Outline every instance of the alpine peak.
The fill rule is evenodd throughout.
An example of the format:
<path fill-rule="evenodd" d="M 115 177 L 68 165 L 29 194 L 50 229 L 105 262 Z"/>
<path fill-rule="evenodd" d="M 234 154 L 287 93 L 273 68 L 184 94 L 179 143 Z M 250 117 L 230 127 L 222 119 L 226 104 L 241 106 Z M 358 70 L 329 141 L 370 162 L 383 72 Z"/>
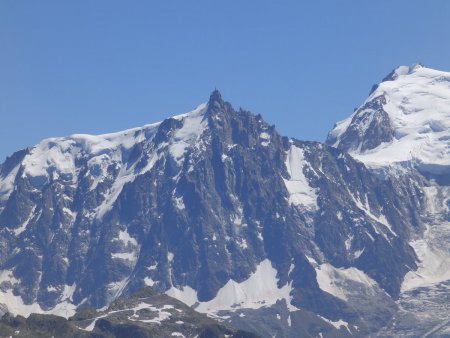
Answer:
<path fill-rule="evenodd" d="M 327 143 L 334 146 L 350 152 L 355 157 L 369 165 L 384 166 L 396 162 L 412 162 L 422 164 L 433 164 L 446 165 L 450 164 L 450 153 L 449 149 L 450 129 L 450 73 L 424 67 L 420 64 L 398 67 L 385 78 L 372 92 L 363 104 L 348 118 L 336 124 L 334 128 L 328 135 Z"/>
<path fill-rule="evenodd" d="M 221 94 L 219 90 L 215 88 L 211 94 L 209 100 L 209 104 L 216 102 L 220 103 L 223 102 Z"/>

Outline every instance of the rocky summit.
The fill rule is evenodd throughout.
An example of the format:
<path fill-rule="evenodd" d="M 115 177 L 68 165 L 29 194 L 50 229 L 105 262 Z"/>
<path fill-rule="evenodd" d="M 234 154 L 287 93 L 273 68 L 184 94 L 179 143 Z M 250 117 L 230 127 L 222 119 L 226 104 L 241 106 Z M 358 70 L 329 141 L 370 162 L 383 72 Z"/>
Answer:
<path fill-rule="evenodd" d="M 206 316 L 192 331 L 153 331 L 171 329 L 173 297 L 194 310 L 220 322 L 214 324 L 220 334 L 231 335 L 241 329 L 262 337 L 321 337 L 422 335 L 429 333 L 445 335 L 450 326 L 445 306 L 448 296 L 450 257 L 446 248 L 450 240 L 448 170 L 448 151 L 450 74 L 415 65 L 411 67 L 399 67 L 374 88 L 368 99 L 347 119 L 338 123 L 330 133 L 326 144 L 301 141 L 282 136 L 260 116 L 242 109 L 236 110 L 214 90 L 208 101 L 191 112 L 138 128 L 100 136 L 84 135 L 46 139 L 34 147 L 20 151 L 7 158 L 0 168 L 0 305 L 5 316 L 0 331 L 18 319 L 26 328 L 36 318 L 72 317 L 68 323 L 64 318 L 57 319 L 72 329 L 75 321 L 80 329 L 109 330 L 150 313 L 143 321 L 153 321 L 152 333 L 162 337 L 177 332 L 186 337 L 199 335 Z M 147 286 L 157 295 L 143 301 L 129 295 Z M 122 307 L 120 299 L 134 299 Z"/>

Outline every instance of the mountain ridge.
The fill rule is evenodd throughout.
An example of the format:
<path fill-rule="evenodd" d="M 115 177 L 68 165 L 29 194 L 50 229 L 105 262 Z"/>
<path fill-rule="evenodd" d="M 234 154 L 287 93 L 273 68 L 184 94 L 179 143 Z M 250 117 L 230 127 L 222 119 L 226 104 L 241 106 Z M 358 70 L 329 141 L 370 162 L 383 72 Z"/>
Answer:
<path fill-rule="evenodd" d="M 44 140 L 35 148 L 15 154 L 0 168 L 0 191 L 6 191 L 0 203 L 0 302 L 4 299 L 9 312 L 26 314 L 34 312 L 73 314 L 79 307 L 90 306 L 99 309 L 143 286 L 147 286 L 176 298 L 198 311 L 206 313 L 238 328 L 251 328 L 262 336 L 296 337 L 297 331 L 308 335 L 343 336 L 372 334 L 388 323 L 397 313 L 405 276 L 418 268 L 417 254 L 410 240 L 421 236 L 425 228 L 422 212 L 428 203 L 422 192 L 426 181 L 418 171 L 407 175 L 381 175 L 355 160 L 345 151 L 316 142 L 300 141 L 282 136 L 259 116 L 242 109 L 237 111 L 214 90 L 208 101 L 190 113 L 176 116 L 155 124 L 116 133 L 97 136 L 75 135 L 71 137 Z"/>

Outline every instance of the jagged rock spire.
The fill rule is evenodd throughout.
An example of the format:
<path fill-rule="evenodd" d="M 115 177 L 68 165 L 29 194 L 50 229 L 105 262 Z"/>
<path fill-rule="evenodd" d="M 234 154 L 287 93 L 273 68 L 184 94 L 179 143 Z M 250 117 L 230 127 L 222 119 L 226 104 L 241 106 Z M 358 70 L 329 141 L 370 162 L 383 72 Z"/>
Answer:
<path fill-rule="evenodd" d="M 219 104 L 223 102 L 221 94 L 218 89 L 215 88 L 213 92 L 211 94 L 208 103 L 210 104 L 208 105 L 213 105 L 215 103 L 219 103 Z"/>
<path fill-rule="evenodd" d="M 207 115 L 210 116 L 217 114 L 228 114 L 232 113 L 233 110 L 230 104 L 222 99 L 222 96 L 218 89 L 215 88 L 213 92 L 211 94 L 208 103 L 208 110 Z"/>

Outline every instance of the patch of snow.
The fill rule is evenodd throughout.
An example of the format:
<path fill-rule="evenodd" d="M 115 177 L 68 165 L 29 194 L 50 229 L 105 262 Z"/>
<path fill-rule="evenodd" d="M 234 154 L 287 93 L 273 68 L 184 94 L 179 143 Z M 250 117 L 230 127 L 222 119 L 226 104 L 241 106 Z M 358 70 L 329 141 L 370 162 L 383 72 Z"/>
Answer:
<path fill-rule="evenodd" d="M 335 328 L 339 330 L 342 326 L 343 327 L 351 334 L 351 332 L 349 328 L 349 323 L 341 319 L 337 321 L 333 321 L 323 317 L 319 315 L 317 316 L 319 317 L 323 320 L 335 327 Z"/>
<path fill-rule="evenodd" d="M 169 312 L 163 311 L 169 309 L 173 309 L 173 307 L 169 305 L 165 305 L 161 308 L 157 308 L 151 305 L 144 302 L 142 302 L 132 308 L 129 308 L 111 311 L 98 317 L 94 318 L 92 322 L 85 328 L 82 330 L 89 331 L 93 331 L 96 323 L 99 319 L 104 318 L 110 315 L 118 313 L 125 312 L 133 311 L 133 315 L 129 316 L 128 319 L 134 321 L 138 321 L 146 323 L 152 323 L 161 324 L 161 322 L 170 318 L 171 314 Z M 153 312 L 158 312 L 157 317 L 149 320 L 145 319 L 140 319 L 138 312 L 143 309 L 147 309 Z"/>
<path fill-rule="evenodd" d="M 115 259 L 119 259 L 126 260 L 131 262 L 135 262 L 137 258 L 136 253 L 137 252 L 125 252 L 123 253 L 111 253 L 112 258 Z"/>
<path fill-rule="evenodd" d="M 349 191 L 349 193 L 353 200 L 356 206 L 362 211 L 370 218 L 378 223 L 383 225 L 392 235 L 396 237 L 398 236 L 392 228 L 391 226 L 388 222 L 386 218 L 381 212 L 378 216 L 374 214 L 371 210 L 366 196 L 364 203 L 362 203 L 359 199 L 355 198 Z M 387 235 L 376 226 L 372 227 L 377 234 L 381 234 L 387 241 L 390 241 Z"/>
<path fill-rule="evenodd" d="M 130 236 L 127 230 L 123 231 L 119 231 L 118 239 L 124 243 L 125 245 L 129 245 L 130 244 L 133 246 L 138 246 L 138 242 L 134 238 Z"/>
<path fill-rule="evenodd" d="M 266 132 L 261 132 L 259 136 L 261 140 L 261 144 L 262 146 L 267 147 L 270 143 L 270 139 L 271 139 L 270 135 Z"/>
<path fill-rule="evenodd" d="M 450 280 L 450 253 L 448 249 L 448 244 L 450 236 L 450 223 L 447 219 L 448 209 L 448 204 L 446 197 L 450 196 L 450 187 L 429 186 L 424 188 L 428 217 L 432 220 L 424 233 L 423 238 L 414 240 L 409 243 L 413 248 L 418 258 L 418 269 L 415 271 L 411 271 L 406 274 L 400 290 L 403 292 L 420 287 L 426 287 Z"/>
<path fill-rule="evenodd" d="M 0 285 L 2 285 L 2 290 L 0 290 L 0 303 L 6 305 L 8 311 L 14 315 L 21 315 L 27 318 L 31 313 L 52 314 L 67 318 L 74 315 L 76 311 L 76 306 L 70 302 L 74 301 L 72 298 L 77 284 L 69 285 L 64 285 L 62 292 L 59 298 L 59 303 L 53 308 L 49 310 L 43 310 L 38 303 L 25 304 L 21 296 L 15 295 L 10 287 L 22 283 L 19 279 L 15 278 L 11 270 L 4 270 L 0 272 Z M 54 287 L 50 286 L 46 289 L 49 291 L 59 291 Z"/>
<path fill-rule="evenodd" d="M 445 281 L 450 280 L 450 255 L 447 251 L 441 250 L 438 248 L 434 247 L 424 239 L 420 239 L 411 242 L 410 244 L 414 249 L 419 260 L 419 267 L 417 271 L 410 271 L 405 276 L 401 288 L 402 292 L 421 287 L 430 286 Z M 446 224 L 450 229 L 450 222 Z"/>
<path fill-rule="evenodd" d="M 72 297 L 64 297 L 68 295 L 68 294 L 62 296 L 61 299 L 66 298 L 66 300 L 57 304 L 53 309 L 49 310 L 43 310 L 38 303 L 26 304 L 23 301 L 22 297 L 18 295 L 14 295 L 13 291 L 10 288 L 5 291 L 0 290 L 0 304 L 4 304 L 7 308 L 10 313 L 14 315 L 21 315 L 27 318 L 31 313 L 48 314 L 52 314 L 68 318 L 72 316 L 76 313 L 76 306 L 68 301 Z"/>
<path fill-rule="evenodd" d="M 264 140 L 270 140 L 270 135 L 268 133 L 264 132 L 260 133 L 260 138 Z"/>
<path fill-rule="evenodd" d="M 179 300 L 188 305 L 193 307 L 196 311 L 213 315 L 222 310 L 233 310 L 237 308 L 243 309 L 245 308 L 256 309 L 273 305 L 279 300 L 285 300 L 290 311 L 294 311 L 299 310 L 291 304 L 292 298 L 290 295 L 292 288 L 291 282 L 278 289 L 278 283 L 277 272 L 272 266 L 270 261 L 267 258 L 258 265 L 255 272 L 251 274 L 248 279 L 239 283 L 233 280 L 229 280 L 218 292 L 216 296 L 212 300 L 205 302 L 199 302 L 197 296 L 197 292 L 189 286 L 184 286 L 181 290 L 172 286 L 166 293 L 166 294 Z"/>
<path fill-rule="evenodd" d="M 309 263 L 313 265 L 313 266 L 317 266 L 318 265 L 317 261 L 313 258 L 307 255 L 305 255 L 305 256 Z"/>
<path fill-rule="evenodd" d="M 69 217 L 73 220 L 76 218 L 77 213 L 72 211 L 72 210 L 66 207 L 63 207 L 63 211 L 65 215 Z"/>
<path fill-rule="evenodd" d="M 242 238 L 242 239 L 236 242 L 241 249 L 247 249 L 248 247 L 247 242 L 245 238 Z"/>
<path fill-rule="evenodd" d="M 15 236 L 19 236 L 20 234 L 26 230 L 27 226 L 31 220 L 33 218 L 36 207 L 36 205 L 34 205 L 28 217 L 22 224 L 22 225 L 12 231 L 14 231 Z"/>
<path fill-rule="evenodd" d="M 20 296 L 14 295 L 12 290 L 9 289 L 5 291 L 0 291 L 0 303 L 4 304 L 7 308 L 9 312 L 15 315 L 19 314 L 27 318 L 31 313 L 42 313 L 43 311 L 40 306 L 36 303 L 29 304 L 25 304 Z"/>
<path fill-rule="evenodd" d="M 174 197 L 175 205 L 179 210 L 184 210 L 185 208 L 185 206 L 182 195 L 181 197 Z"/>
<path fill-rule="evenodd" d="M 103 202 L 95 209 L 96 217 L 98 219 L 102 219 L 107 212 L 111 210 L 115 202 L 122 191 L 123 187 L 128 183 L 133 182 L 136 176 L 135 171 L 135 164 L 129 168 L 125 165 L 120 165 L 119 173 L 112 186 L 109 190 Z M 159 154 L 153 154 L 150 159 L 146 167 L 143 172 L 150 170 L 156 162 L 159 157 Z"/>
<path fill-rule="evenodd" d="M 159 264 L 154 264 L 149 267 L 146 268 L 150 271 L 155 270 L 157 269 L 157 265 Z"/>
<path fill-rule="evenodd" d="M 52 309 L 51 310 L 42 312 L 42 313 L 47 314 L 51 314 L 63 317 L 67 319 L 74 315 L 76 313 L 77 307 L 77 306 L 72 303 L 71 304 L 72 300 L 66 300 L 64 301 L 59 303 Z"/>
<path fill-rule="evenodd" d="M 357 259 L 361 256 L 365 249 L 364 247 L 362 250 L 356 250 L 353 255 L 353 259 Z"/>
<path fill-rule="evenodd" d="M 235 226 L 239 226 L 242 225 L 243 219 L 243 211 L 242 207 L 238 207 L 237 213 L 232 216 L 232 222 Z"/>
<path fill-rule="evenodd" d="M 201 104 L 192 112 L 174 117 L 176 119 L 183 121 L 183 125 L 180 129 L 176 130 L 171 141 L 172 142 L 169 147 L 169 150 L 173 158 L 179 163 L 180 165 L 186 151 L 190 146 L 194 145 L 202 134 L 207 125 L 207 120 L 204 118 L 204 114 L 207 108 L 207 104 Z"/>
<path fill-rule="evenodd" d="M 340 268 L 336 268 L 328 263 L 315 266 L 317 279 L 320 289 L 332 295 L 345 301 L 347 300 L 347 295 L 348 291 L 346 288 L 346 281 L 351 281 L 363 285 L 368 288 L 372 288 L 378 285 L 376 282 L 362 271 L 354 267 L 346 268 L 348 269 Z"/>
<path fill-rule="evenodd" d="M 286 163 L 285 164 L 290 178 L 286 179 L 282 178 L 289 193 L 289 203 L 301 207 L 311 210 L 317 210 L 317 194 L 316 189 L 311 187 L 303 171 L 307 163 L 304 157 L 304 150 L 292 144 L 290 149 L 287 153 Z"/>
<path fill-rule="evenodd" d="M 74 293 L 76 289 L 76 284 L 74 283 L 71 285 L 64 285 L 64 287 L 60 300 L 67 300 L 71 301 L 73 300 L 72 298 Z"/>
<path fill-rule="evenodd" d="M 155 283 L 156 282 L 152 279 L 148 277 L 145 277 L 144 279 L 144 283 L 148 286 L 152 287 Z"/>
<path fill-rule="evenodd" d="M 14 182 L 20 167 L 20 165 L 17 165 L 14 169 L 9 172 L 5 177 L 1 177 L 0 180 L 0 200 L 2 201 L 6 201 L 9 197 L 14 188 Z"/>
<path fill-rule="evenodd" d="M 82 328 L 82 330 L 92 332 L 94 330 L 95 326 L 96 323 L 98 319 L 104 318 L 108 315 L 101 315 L 103 316 L 96 317 L 86 328 Z"/>
<path fill-rule="evenodd" d="M 97 317 L 85 328 L 82 330 L 88 331 L 90 332 L 94 330 L 96 322 L 100 319 L 103 318 L 107 317 L 108 314 L 107 314 Z"/>
<path fill-rule="evenodd" d="M 15 278 L 12 270 L 3 270 L 1 271 L 0 272 L 0 285 L 4 283 L 9 283 L 12 285 L 19 283 L 20 283 L 20 280 L 16 279 L 18 278 Z"/>
<path fill-rule="evenodd" d="M 292 262 L 290 265 L 290 267 L 288 272 L 288 276 L 290 276 L 291 272 L 294 270 L 295 266 Z"/>
<path fill-rule="evenodd" d="M 345 240 L 345 246 L 347 251 L 349 251 L 351 249 L 351 245 L 354 237 L 355 236 L 351 235 Z"/>
<path fill-rule="evenodd" d="M 197 293 L 194 289 L 189 286 L 185 286 L 180 289 L 176 288 L 177 287 L 172 286 L 169 290 L 165 292 L 167 295 L 177 299 L 189 306 L 193 306 L 194 304 L 198 302 Z"/>
<path fill-rule="evenodd" d="M 137 241 L 135 238 L 131 237 L 126 228 L 125 231 L 120 230 L 117 239 L 122 242 L 124 246 L 120 252 L 111 253 L 111 257 L 114 259 L 119 259 L 127 261 L 133 266 L 137 261 L 138 257 L 139 246 Z"/>
<path fill-rule="evenodd" d="M 279 300 L 285 300 L 290 311 L 298 310 L 291 304 L 292 298 L 290 295 L 292 288 L 291 283 L 286 284 L 282 288 L 278 288 L 277 270 L 273 268 L 270 261 L 267 258 L 258 265 L 255 272 L 246 280 L 240 283 L 230 279 L 218 292 L 215 298 L 207 302 L 201 302 L 198 306 L 194 307 L 195 310 L 204 313 L 214 314 L 222 310 L 232 310 L 236 308 L 247 308 L 256 309 L 274 304 Z"/>

